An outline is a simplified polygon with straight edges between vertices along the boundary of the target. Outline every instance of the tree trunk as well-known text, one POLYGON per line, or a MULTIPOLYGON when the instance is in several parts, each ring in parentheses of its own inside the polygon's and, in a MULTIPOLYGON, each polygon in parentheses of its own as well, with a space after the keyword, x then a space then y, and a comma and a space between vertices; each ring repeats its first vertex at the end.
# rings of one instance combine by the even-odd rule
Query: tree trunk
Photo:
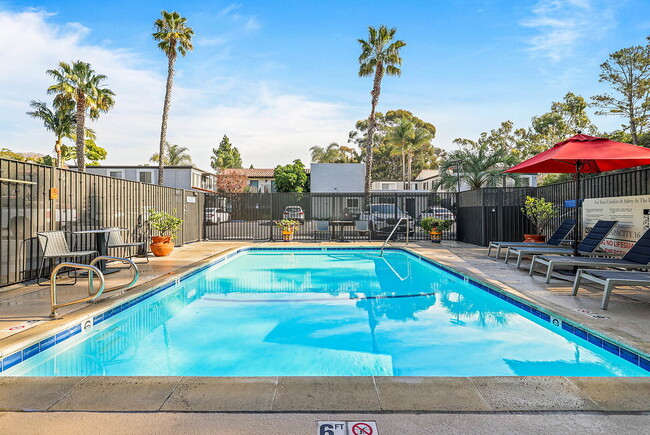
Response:
POLYGON ((402 149, 401 153, 402 161, 402 173, 403 189, 406 189, 407 181, 406 161, 405 156, 405 152, 403 148, 402 149))
POLYGON ((631 96, 628 96, 629 113, 630 123, 630 131, 633 145, 638 145, 637 129, 636 126, 634 105, 631 96))
POLYGON ((408 180, 408 190, 411 190, 412 170, 412 158, 413 158, 412 154, 409 154, 408 157, 408 176, 407 174, 408 180))
POLYGON ((56 167, 60 169, 61 169, 63 165, 62 158, 61 141, 61 137, 57 137, 54 148, 57 155, 56 167))
POLYGON ((85 172, 85 113, 86 104, 85 97, 82 96, 77 99, 76 122, 76 158, 78 171, 85 172))
POLYGON ((371 112, 369 118, 369 123, 368 136, 366 144, 366 166, 365 183, 364 190, 367 197, 370 194, 372 182, 372 174, 373 156, 372 154, 375 128, 375 112, 380 92, 381 81, 383 74, 383 66, 381 62, 378 62, 376 66, 373 88, 371 92, 372 97, 371 104, 371 112))
POLYGON ((160 137, 158 170, 159 168, 158 177, 158 184, 163 186, 164 176, 164 149, 166 141, 166 137, 168 117, 171 99, 171 93, 173 84, 174 70, 174 65, 176 56, 175 52, 168 55, 168 72, 162 118, 161 132, 160 137))

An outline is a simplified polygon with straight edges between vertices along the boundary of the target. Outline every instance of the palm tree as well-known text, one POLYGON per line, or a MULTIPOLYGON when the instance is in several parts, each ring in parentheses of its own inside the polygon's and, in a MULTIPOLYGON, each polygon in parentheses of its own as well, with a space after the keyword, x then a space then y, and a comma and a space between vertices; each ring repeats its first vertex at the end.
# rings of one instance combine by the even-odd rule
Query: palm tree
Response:
POLYGON ((513 164, 514 157, 506 150, 502 149, 490 150, 487 146, 469 147, 451 152, 441 164, 439 170, 439 178, 433 185, 434 191, 441 187, 446 190, 453 191, 458 190, 459 181, 463 181, 471 189, 478 189, 482 187, 496 187, 498 183, 506 177, 512 178, 517 186, 521 180, 518 174, 506 174, 502 172, 513 164), (457 174, 451 173, 452 168, 457 174))
POLYGON ((366 143, 366 162, 365 189, 366 195, 370 192, 372 181, 372 168, 373 158, 372 154, 375 129, 375 112, 381 90, 381 81, 384 75, 397 76, 401 74, 400 68, 402 60, 398 51, 407 44, 400 40, 392 42, 397 29, 393 28, 389 29, 382 24, 378 29, 369 26, 369 37, 367 41, 359 39, 362 50, 359 60, 360 66, 358 76, 365 77, 374 74, 373 88, 371 92, 371 112, 369 118, 369 125, 366 143))
POLYGON ((412 174, 412 164, 414 155, 421 152, 425 146, 431 146, 432 135, 429 130, 419 127, 415 128, 413 136, 406 142, 405 152, 407 156, 407 189, 411 190, 412 174))
POLYGON ((389 130, 387 137, 388 142, 393 145, 397 146, 401 155, 402 165, 402 177, 403 185, 406 186, 407 182, 406 159, 407 145, 414 136, 415 132, 414 124, 403 117, 397 125, 389 130))
MULTIPOLYGON (((169 142, 165 142, 162 164, 164 166, 178 166, 186 164, 192 164, 192 159, 188 152, 189 151, 187 147, 183 147, 177 144, 170 144, 169 142)), ((158 162, 160 165, 160 154, 156 153, 150 159, 151 162, 158 162)))
POLYGON ((30 105, 34 110, 26 113, 31 117, 42 120, 44 125, 47 130, 53 132, 56 138, 54 148, 57 155, 57 160, 56 165, 59 169, 63 166, 62 151, 62 138, 72 138, 75 125, 75 117, 72 106, 68 104, 58 108, 53 111, 43 102, 32 100, 30 105))
POLYGON ((164 159, 162 158, 166 142, 166 137, 168 117, 170 105, 174 74, 174 66, 178 53, 185 57, 188 50, 192 50, 193 46, 191 40, 194 33, 192 28, 186 26, 187 19, 181 16, 176 12, 168 12, 164 10, 161 12, 162 17, 154 22, 155 31, 152 35, 155 41, 158 41, 158 47, 167 55, 168 61, 168 70, 164 103, 159 148, 159 156, 158 161, 159 165, 158 184, 162 186, 164 178, 163 172, 164 168, 164 159))
POLYGON ((106 112, 115 105, 114 94, 110 89, 102 87, 102 81, 106 79, 106 75, 96 74, 88 62, 75 61, 70 64, 60 61, 58 70, 47 70, 47 73, 55 79, 56 83, 48 88, 48 93, 55 94, 54 103, 55 107, 63 107, 70 104, 75 109, 76 143, 78 171, 85 172, 85 158, 84 154, 85 142, 85 116, 88 111, 91 120, 97 119, 101 112, 106 112))
POLYGON ((359 154, 353 149, 346 146, 340 146, 335 142, 331 143, 325 148, 318 146, 314 146, 310 148, 312 162, 319 163, 357 163, 359 160, 359 154))

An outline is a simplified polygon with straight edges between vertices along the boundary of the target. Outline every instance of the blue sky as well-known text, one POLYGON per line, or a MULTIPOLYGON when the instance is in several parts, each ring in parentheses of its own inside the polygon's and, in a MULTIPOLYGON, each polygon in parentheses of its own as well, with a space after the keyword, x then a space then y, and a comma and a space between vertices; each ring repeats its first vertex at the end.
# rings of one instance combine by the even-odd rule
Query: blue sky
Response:
MULTIPOLYGON (((152 23, 163 9, 180 11, 195 30, 195 51, 178 60, 168 139, 188 147, 198 167, 207 167, 211 150, 226 133, 240 149, 246 165, 270 167, 298 157, 308 161, 309 147, 334 141, 344 144, 356 120, 369 116, 371 78, 358 78, 358 38, 367 38, 367 25, 397 26, 399 39, 406 41, 401 78, 384 78, 379 110, 406 109, 438 127, 436 146, 451 149, 454 137, 474 138, 509 118, 518 126, 528 126, 531 116, 541 114, 569 90, 588 97, 608 89, 598 82, 598 67, 613 50, 642 43, 650 33, 650 2, 641 0, 435 1, 244 1, 238 2, 218 1, 150 2, 132 1, 0 1, 0 37, 15 49, 0 51, 0 87, 0 147, 51 153, 52 137, 35 121, 24 115, 31 99, 51 100, 44 92, 50 81, 44 72, 61 60, 84 59, 109 78, 107 83, 116 93, 116 108, 91 125, 98 131, 98 142, 109 150, 108 164, 144 164, 157 148, 167 60, 151 39, 152 23)), ((617 118, 593 117, 600 130, 612 130, 621 123, 617 118)))

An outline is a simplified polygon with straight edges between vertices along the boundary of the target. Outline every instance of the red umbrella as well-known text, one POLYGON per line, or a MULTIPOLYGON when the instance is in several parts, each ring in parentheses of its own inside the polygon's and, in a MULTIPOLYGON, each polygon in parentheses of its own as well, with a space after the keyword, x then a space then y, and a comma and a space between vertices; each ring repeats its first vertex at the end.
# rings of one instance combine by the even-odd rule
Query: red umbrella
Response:
POLYGON ((558 143, 551 148, 505 171, 509 173, 576 173, 576 184, 575 188, 576 196, 574 239, 574 255, 578 255, 577 244, 579 238, 580 218, 579 208, 580 204, 580 173, 596 173, 650 164, 650 149, 629 144, 612 141, 608 139, 579 134, 558 143))

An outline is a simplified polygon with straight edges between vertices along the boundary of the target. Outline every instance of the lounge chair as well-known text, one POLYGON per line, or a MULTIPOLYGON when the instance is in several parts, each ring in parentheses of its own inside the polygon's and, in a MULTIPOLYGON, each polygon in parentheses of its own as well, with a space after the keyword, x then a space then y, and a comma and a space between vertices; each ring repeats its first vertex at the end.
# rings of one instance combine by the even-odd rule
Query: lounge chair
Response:
POLYGON ((580 269, 577 274, 574 282, 573 291, 573 295, 576 296, 582 280, 585 279, 600 284, 604 286, 604 293, 601 304, 603 310, 607 309, 613 287, 622 285, 625 286, 650 286, 650 272, 630 271, 580 269))
POLYGON ((552 272, 557 266, 568 268, 572 267, 583 268, 613 268, 618 267, 628 269, 650 269, 650 228, 642 236, 628 252, 621 258, 574 257, 563 256, 559 255, 534 255, 530 267, 530 275, 534 274, 534 269, 537 264, 545 265, 547 267, 546 278, 546 283, 550 282, 552 272))
MULTIPOLYGON (((581 255, 585 255, 589 256, 594 254, 596 250, 618 222, 619 221, 609 221, 599 220, 581 242, 578 246, 578 251, 581 255)), ((517 255, 517 261, 516 266, 518 269, 524 256, 549 254, 566 255, 572 255, 574 252, 572 248, 559 247, 537 247, 536 244, 529 244, 525 247, 508 247, 505 258, 505 263, 508 263, 511 254, 517 255)))
MULTIPOLYGON (((575 219, 565 219, 562 223, 549 238, 546 243, 538 244, 538 247, 552 247, 559 246, 572 230, 575 224, 575 219)), ((492 248, 496 248, 497 252, 495 257, 497 260, 500 256, 501 249, 510 247, 525 246, 529 246, 531 243, 523 242, 513 242, 491 241, 488 246, 488 250, 487 255, 490 256, 492 248)))

